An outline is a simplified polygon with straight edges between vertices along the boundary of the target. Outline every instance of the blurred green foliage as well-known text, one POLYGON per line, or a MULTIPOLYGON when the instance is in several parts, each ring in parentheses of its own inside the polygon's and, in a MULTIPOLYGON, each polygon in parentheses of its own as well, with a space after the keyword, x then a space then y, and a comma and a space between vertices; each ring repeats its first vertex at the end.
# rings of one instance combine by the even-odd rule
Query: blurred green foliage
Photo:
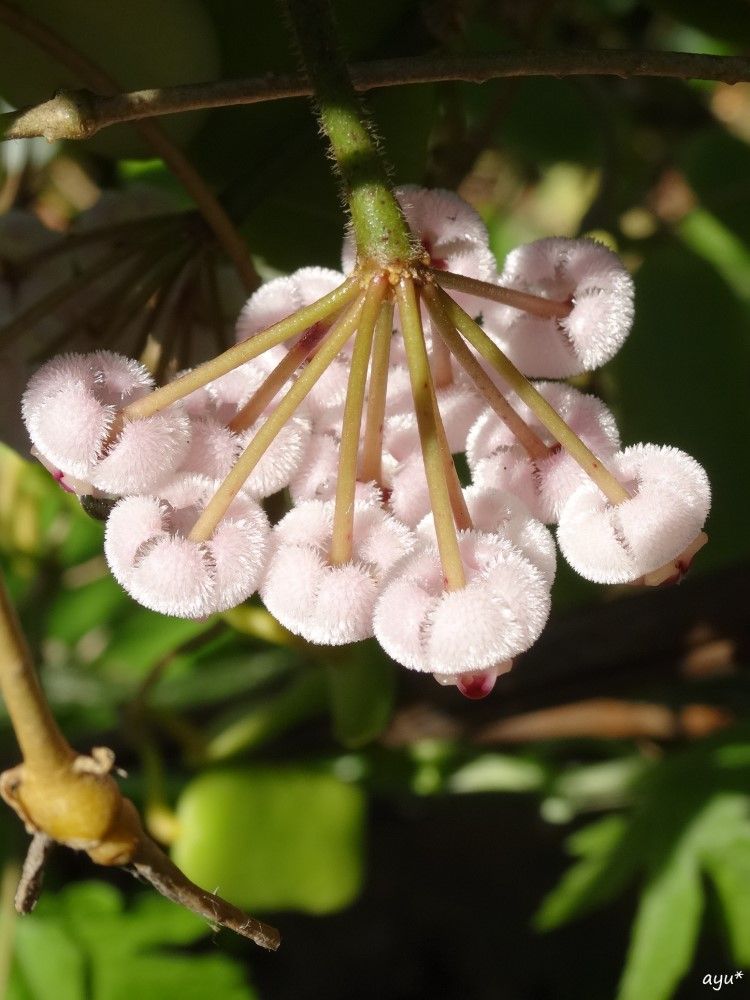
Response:
MULTIPOLYGON (((274 628, 256 603, 226 617, 195 623, 162 618, 135 605, 110 578, 102 554, 102 531, 43 472, 5 449, 0 452, 0 556, 55 713, 71 739, 82 748, 106 741, 129 772, 124 785, 148 818, 167 816, 176 860, 197 880, 240 903, 291 922, 306 958, 266 997, 436 996, 431 968, 445 997, 618 996, 619 1000, 665 1000, 672 995, 703 996, 700 931, 726 966, 750 966, 750 741, 743 725, 711 739, 654 753, 652 742, 549 738, 499 750, 475 744, 468 715, 446 721, 446 695, 420 679, 415 689, 368 643, 323 659, 274 628), (503 868, 507 845, 520 840, 528 868, 506 877, 525 886, 527 907, 509 913, 504 896, 476 916, 469 894, 457 912, 424 913, 426 944, 406 956, 377 909, 384 896, 432 898, 432 884, 380 885, 376 866, 427 855, 454 836, 453 865, 440 869, 446 883, 503 868), (588 987, 566 955, 586 952, 595 929, 585 915, 621 909, 631 938, 619 924, 603 970, 592 960, 588 987), (464 977, 451 994, 448 948, 468 925, 489 931, 493 958, 476 955, 477 980, 470 983, 459 957, 451 956, 464 977), (335 973, 320 992, 311 916, 322 926, 338 912, 335 973), (561 863, 534 882, 537 860, 556 855, 562 828, 574 861, 550 893, 561 863), (565 961, 544 980, 539 958, 568 932, 565 961), (359 905, 376 913, 367 938, 345 937, 359 905), (508 803, 505 827, 484 825, 499 798, 508 803), (555 934, 510 933, 538 907, 535 927, 555 934), (371 980, 359 973, 370 945, 378 959, 371 980), (427 799, 439 810, 434 824, 417 825, 427 799), (460 840, 451 824, 467 814, 478 817, 460 840), (499 950, 506 935, 519 949, 508 957, 499 950), (424 836, 408 855, 410 830, 424 836)), ((398 181, 456 188, 483 213, 498 259, 519 242, 554 234, 595 233, 619 249, 636 275, 636 326, 620 357, 587 383, 616 407, 624 440, 677 444, 706 464, 716 493, 707 546, 693 572, 720 572, 750 556, 741 448, 750 420, 750 91, 707 83, 583 78, 417 86, 373 93, 369 106, 398 181)), ((206 924, 134 885, 83 882, 81 865, 60 857, 35 915, 14 922, 7 891, 0 901, 0 989, 12 1000, 228 997, 244 1000, 258 996, 248 965, 273 980, 270 965, 223 937, 209 940, 206 924)), ((397 0, 367 5, 336 3, 349 53, 362 59, 446 51, 484 54, 529 46, 744 51, 750 39, 750 10, 739 0, 574 0, 566 5, 397 0)), ((313 263, 337 266, 344 220, 329 162, 306 100, 215 111, 192 122, 188 151, 226 201, 266 273, 313 263)), ((295 66, 275 4, 214 0, 201 11, 213 24, 222 76, 256 75, 295 66)), ((76 211, 61 178, 74 167, 95 185, 175 184, 156 160, 101 158, 102 144, 65 148, 21 180, 24 203, 76 211)), ((675 703, 704 698, 744 718, 749 701, 741 650, 735 675, 702 682, 670 677, 666 691, 639 675, 629 681, 627 696, 675 703)), ((554 593, 558 610, 601 600, 602 593, 561 571, 554 593)), ((22 847, 13 819, 2 816, 0 859, 12 875, 22 847)), ((127 85, 151 86, 152 45, 129 53, 136 68, 127 85)), ((17 755, 4 709, 0 704, 0 749, 9 764, 17 755)), ((507 714, 497 692, 490 713, 507 714)))

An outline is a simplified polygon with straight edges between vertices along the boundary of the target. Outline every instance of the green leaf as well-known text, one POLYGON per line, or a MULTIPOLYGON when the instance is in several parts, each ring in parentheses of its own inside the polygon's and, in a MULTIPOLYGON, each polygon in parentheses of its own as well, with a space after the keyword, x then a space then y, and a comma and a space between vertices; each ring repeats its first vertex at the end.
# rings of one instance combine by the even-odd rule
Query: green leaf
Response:
POLYGON ((71 885, 56 896, 45 895, 33 915, 16 922, 16 948, 9 1000, 105 1000, 158 1000, 179 995, 180 1000, 202 1000, 213 994, 225 1000, 254 1000, 255 995, 244 981, 242 969, 223 955, 181 954, 174 949, 189 947, 213 931, 203 920, 149 891, 141 895, 127 911, 117 890, 101 881, 71 885))
POLYGON ((525 792, 537 790, 543 785, 547 775, 546 769, 539 761, 517 755, 494 753, 486 753, 478 756, 453 772, 446 784, 447 790, 453 793, 510 792, 525 792))
POLYGON ((105 650, 96 662, 96 668, 105 671, 112 677, 132 678, 142 675, 162 657, 213 626, 215 619, 196 621, 169 617, 144 609, 129 599, 130 613, 119 622, 116 632, 105 650))
POLYGON ((713 504, 707 527, 709 543, 696 559, 695 569, 713 568, 742 558, 750 549, 750 536, 737 530, 746 515, 746 502, 737 485, 736 428, 750 426, 750 397, 746 391, 750 368, 750 319, 730 288, 708 262, 684 248, 668 242, 649 252, 636 276, 636 322, 631 336, 609 368, 616 378, 622 438, 628 442, 648 441, 676 445, 696 457, 705 466, 712 484, 713 504))
POLYGON ((205 706, 243 696, 289 672, 296 663, 294 654, 286 650, 274 650, 259 652, 250 649, 243 651, 234 650, 191 658, 189 669, 175 675, 171 673, 159 683, 150 698, 151 707, 183 710, 205 706))
POLYGON ((127 608, 130 602, 124 591, 107 570, 105 575, 79 586, 60 589, 49 609, 46 627, 48 636, 59 639, 69 644, 75 643, 84 635, 95 627, 109 624, 123 608, 127 608))
POLYGON ((44 916, 41 905, 37 913, 16 922, 14 967, 10 979, 8 1000, 45 1000, 54 996, 56 1000, 84 1000, 86 994, 85 957, 59 919, 44 916))
POLYGON ((669 857, 661 867, 652 873, 643 891, 637 915, 633 927, 627 961, 616 1000, 668 1000, 689 968, 697 940, 703 906, 703 894, 699 869, 695 859, 690 853, 680 851, 669 857))
POLYGON ((297 909, 313 913, 333 912, 349 904, 357 896, 362 882, 364 801, 361 789, 310 768, 253 767, 242 770, 219 771, 198 776, 182 793, 177 809, 180 831, 172 852, 175 862, 198 884, 210 886, 237 904, 252 910, 297 909))
POLYGON ((627 849, 628 822, 621 816, 608 816, 580 830, 568 840, 567 848, 581 859, 566 871, 561 880, 545 899, 534 917, 534 924, 538 930, 551 930, 600 906, 616 896, 633 877, 640 860, 636 851, 627 849))
POLYGON ((217 762, 224 761, 244 751, 256 748, 305 720, 322 713, 325 707, 326 694, 325 681, 322 670, 304 665, 278 693, 260 700, 255 699, 249 704, 239 704, 214 720, 206 737, 202 761, 217 762))
POLYGON ((699 197, 702 207, 708 210, 728 229, 747 244, 750 243, 750 190, 745 180, 750 170, 750 150, 746 143, 717 128, 702 130, 680 150, 679 163, 691 186, 699 197))
POLYGON ((733 958, 740 967, 750 967, 750 824, 748 824, 744 835, 707 853, 703 861, 717 893, 733 958))
POLYGON ((708 4, 703 0, 648 0, 646 6, 671 15, 680 22, 693 26, 712 36, 717 36, 730 42, 741 50, 750 43, 750 12, 744 0, 720 0, 708 4))
POLYGON ((327 664, 328 691, 334 734, 337 740, 347 747, 356 748, 364 745, 378 736, 386 726, 391 716, 395 692, 395 666, 384 654, 374 641, 357 644, 346 658, 327 664))

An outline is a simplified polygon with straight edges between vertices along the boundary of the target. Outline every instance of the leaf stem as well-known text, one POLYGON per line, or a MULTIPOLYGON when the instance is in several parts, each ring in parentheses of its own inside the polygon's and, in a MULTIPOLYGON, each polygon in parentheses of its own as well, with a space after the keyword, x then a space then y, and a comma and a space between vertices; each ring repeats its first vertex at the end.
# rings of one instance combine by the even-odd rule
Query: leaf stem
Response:
POLYGON ((489 377, 459 334, 447 314, 441 301, 434 288, 427 284, 423 291, 423 296, 428 306, 431 318, 441 338, 501 421, 506 425, 526 451, 530 458, 537 461, 543 460, 549 456, 549 449, 533 430, 512 407, 500 390, 489 377))
POLYGON ((31 656, 4 582, 0 575, 0 687, 24 760, 29 767, 48 773, 54 773, 69 766, 75 755, 56 723, 45 698, 32 663, 31 656))
POLYGON ((383 303, 375 327, 369 378, 367 408, 360 466, 360 479, 365 482, 373 481, 379 485, 383 486, 382 459, 383 433, 386 407, 391 343, 393 332, 393 301, 389 299, 383 303))
POLYGON ((431 268, 430 272, 441 287, 458 291, 504 304, 542 318, 563 318, 571 313, 572 305, 571 301, 557 301, 462 275, 431 268))
POLYGON ((316 350, 328 328, 323 324, 317 324, 309 330, 294 344, 253 395, 231 421, 228 426, 231 431, 238 433, 250 428, 270 404, 281 389, 305 360, 316 350))

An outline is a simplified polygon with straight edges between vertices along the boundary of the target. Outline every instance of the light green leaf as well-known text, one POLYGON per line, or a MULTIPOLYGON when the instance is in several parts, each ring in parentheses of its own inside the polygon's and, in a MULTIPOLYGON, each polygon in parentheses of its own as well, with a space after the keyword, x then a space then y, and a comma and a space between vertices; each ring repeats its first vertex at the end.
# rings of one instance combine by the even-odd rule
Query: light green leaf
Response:
POLYGON ((177 806, 180 831, 173 849, 174 860, 196 883, 214 888, 230 900, 253 911, 295 909, 316 913, 335 911, 349 904, 358 894, 362 878, 362 846, 364 819, 364 799, 360 789, 314 769, 254 767, 243 770, 230 770, 203 774, 186 788, 177 806))
POLYGON ((58 918, 43 916, 41 912, 16 922, 15 939, 15 961, 9 986, 8 1000, 48 1000, 51 996, 57 1000, 84 1000, 86 994, 85 957, 58 918))
POLYGON ((716 889, 733 958, 740 967, 750 967, 750 823, 746 829, 745 835, 706 854, 704 861, 706 869, 716 889))
POLYGON ((543 785, 546 777, 546 770, 539 761, 508 754, 489 753, 480 755, 459 768, 451 775, 446 784, 448 791, 455 793, 471 793, 495 791, 500 792, 526 792, 538 789, 543 785))
POLYGON ((534 917, 534 923, 537 929, 545 931, 551 930, 594 909, 616 896, 632 877, 640 860, 636 851, 627 849, 628 820, 619 816, 608 816, 580 830, 570 838, 567 847, 581 859, 567 870, 558 884, 545 899, 534 917))
POLYGON ((255 995, 245 983, 242 969, 224 956, 215 954, 208 957, 175 953, 175 948, 190 946, 213 931, 202 919, 150 892, 143 893, 127 911, 117 890, 101 881, 71 885, 56 896, 45 895, 34 914, 16 922, 16 948, 9 1000, 133 1000, 160 1000, 179 996, 181 1000, 201 1000, 214 994, 225 1000, 254 1000, 255 995))
POLYGON ((695 858, 690 853, 680 851, 670 856, 650 877, 644 889, 632 931, 630 947, 616 1000, 668 1000, 689 968, 697 940, 703 906, 703 894, 699 869, 695 858))

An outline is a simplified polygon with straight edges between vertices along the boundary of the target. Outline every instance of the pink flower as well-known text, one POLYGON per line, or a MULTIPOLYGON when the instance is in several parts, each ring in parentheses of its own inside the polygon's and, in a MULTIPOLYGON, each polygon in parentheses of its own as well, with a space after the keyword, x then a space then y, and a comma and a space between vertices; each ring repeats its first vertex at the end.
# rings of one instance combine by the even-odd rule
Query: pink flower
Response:
POLYGON ((460 533, 459 542, 468 578, 465 588, 448 591, 444 590, 443 573, 436 547, 423 543, 417 551, 398 565, 383 590, 375 609, 374 630, 378 641, 393 659, 411 669, 438 674, 463 674, 489 669, 527 649, 538 637, 548 617, 550 605, 549 587, 541 572, 511 543, 498 535, 471 531, 460 533))
POLYGON ((180 406, 175 405, 149 418, 125 422, 110 441, 116 415, 124 405, 147 394, 153 383, 145 368, 136 361, 108 351, 98 351, 88 355, 62 355, 43 365, 30 380, 22 402, 23 417, 33 444, 47 462, 69 477, 89 481, 96 489, 115 495, 142 492, 164 482, 177 467, 187 451, 189 422, 180 406))
POLYGON ((405 527, 374 504, 360 501, 355 504, 352 561, 334 566, 326 561, 332 537, 334 506, 332 502, 308 501, 297 506, 281 520, 274 530, 274 548, 261 589, 261 596, 267 608, 285 627, 309 641, 329 645, 337 645, 358 641, 372 635, 372 613, 385 575, 413 546, 413 536, 405 527))
POLYGON ((615 506, 609 503, 594 483, 584 483, 574 492, 561 511, 557 535, 562 554, 574 569, 587 579, 602 583, 622 583, 635 581, 675 559, 691 544, 702 529, 710 507, 710 485, 704 470, 692 457, 673 447, 642 444, 627 448, 615 456, 611 463, 619 479, 632 492, 632 498, 615 506))
POLYGON ((495 305, 485 310, 487 330, 518 367, 528 376, 546 378, 566 377, 600 367, 617 353, 630 331, 633 320, 633 281, 618 256, 603 245, 591 239, 570 239, 558 237, 540 240, 517 248, 508 255, 498 284, 558 301, 572 302, 572 311, 562 319, 541 318, 504 305, 495 305))
MULTIPOLYGON (((518 496, 538 519, 546 523, 556 523, 563 505, 578 486, 590 480, 582 468, 563 448, 553 446, 554 440, 536 416, 512 393, 507 400, 543 442, 551 446, 548 457, 533 461, 514 436, 491 409, 487 408, 472 427, 468 435, 466 453, 474 482, 478 485, 507 491, 518 496)), ((583 393, 564 383, 545 382, 536 384, 537 389, 597 457, 607 462, 621 445, 614 415, 598 397, 583 393)))
MULTIPOLYGON (((542 523, 532 516, 521 500, 511 493, 474 485, 463 490, 466 505, 475 529, 488 534, 495 534, 511 543, 538 569, 551 588, 556 570, 556 551, 554 539, 551 533, 542 523)), ((417 525, 416 532, 418 537, 436 546, 436 540, 433 517, 431 512, 417 525)))
POLYGON ((105 553, 114 577, 138 602, 155 611, 179 617, 198 618, 236 606, 250 596, 258 586, 265 565, 269 527, 267 519, 261 508, 246 495, 238 495, 208 542, 195 542, 186 537, 215 490, 215 483, 200 476, 189 475, 176 478, 156 495, 127 497, 117 502, 108 519, 105 537, 105 553))

